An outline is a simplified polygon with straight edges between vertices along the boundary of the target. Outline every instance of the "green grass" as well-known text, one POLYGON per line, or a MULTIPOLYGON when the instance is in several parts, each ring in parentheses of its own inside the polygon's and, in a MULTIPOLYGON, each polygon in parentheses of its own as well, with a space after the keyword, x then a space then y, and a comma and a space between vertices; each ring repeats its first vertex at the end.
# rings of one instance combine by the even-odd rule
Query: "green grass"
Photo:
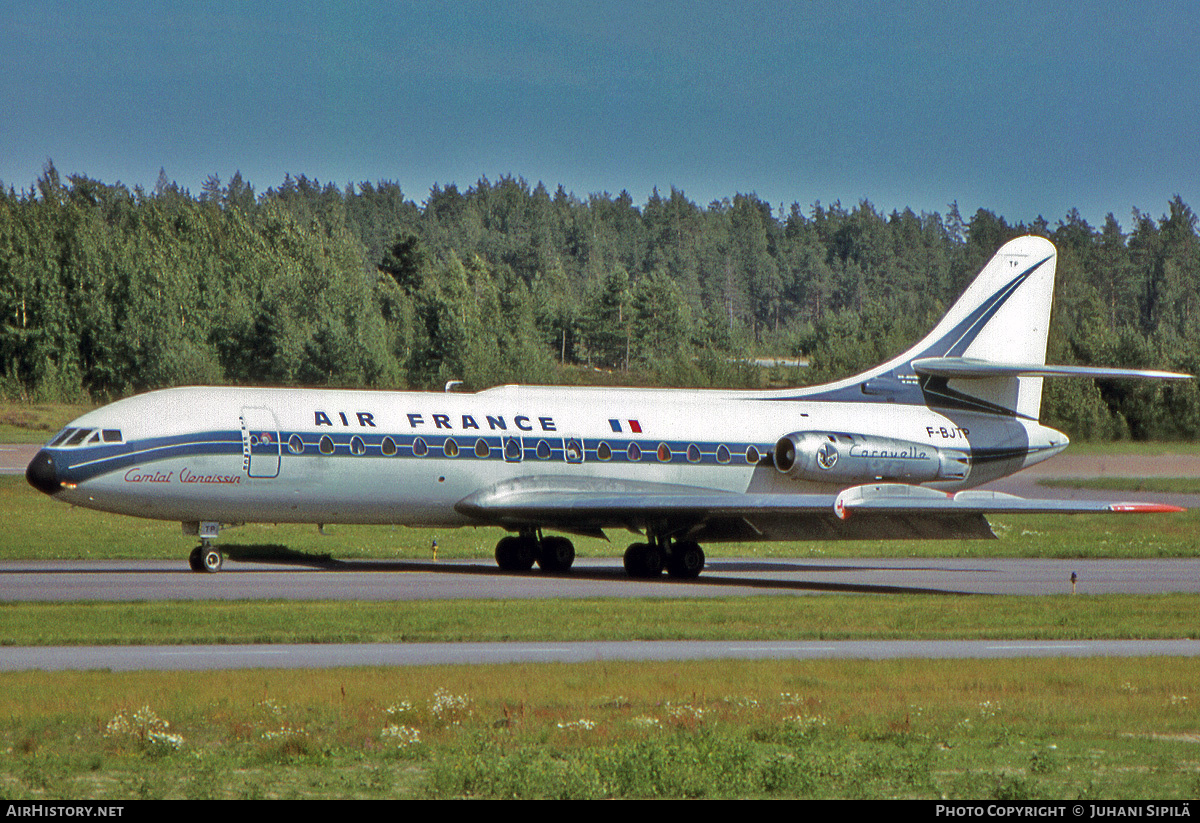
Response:
POLYGON ((749 597, 670 599, 503 600, 374 602, 235 602, 213 601, 157 603, 0 603, 0 645, 42 646, 243 643, 326 643, 711 639, 780 640, 833 639, 1103 639, 1200 637, 1200 596, 1191 593, 1147 596, 1116 596, 972 597, 925 595, 825 595, 818 597, 749 597))
POLYGON ((1038 484, 1047 487, 1142 492, 1185 494, 1200 494, 1200 478, 1192 477, 1175 478, 1163 477, 1135 478, 1119 477, 1104 477, 1100 478, 1055 478, 1038 480, 1038 484))
POLYGON ((1182 454, 1189 455, 1200 454, 1200 442, 1184 441, 1141 441, 1126 440, 1122 441, 1100 442, 1079 441, 1071 443, 1065 454, 1094 455, 1103 456, 1110 455, 1149 456, 1171 454, 1182 454))
POLYGON ((28 673, 0 674, 0 796, 11 799, 512 797, 523 798, 645 798, 736 797, 1125 800, 1194 798, 1200 789, 1195 708, 1200 660, 1058 660, 613 663, 180 673, 28 673))
POLYGON ((42 443, 72 420, 93 408, 91 404, 45 403, 35 404, 0 400, 0 443, 42 443))

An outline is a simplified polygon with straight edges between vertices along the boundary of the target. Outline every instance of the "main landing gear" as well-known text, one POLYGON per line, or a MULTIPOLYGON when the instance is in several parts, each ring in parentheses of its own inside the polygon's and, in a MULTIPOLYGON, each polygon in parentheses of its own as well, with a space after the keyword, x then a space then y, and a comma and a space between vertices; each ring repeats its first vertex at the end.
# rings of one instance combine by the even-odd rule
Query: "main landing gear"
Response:
POLYGON ((642 579, 651 579, 659 576, 665 568, 669 576, 679 579, 694 579, 701 573, 705 563, 705 554, 697 543, 689 541, 669 541, 664 538, 652 538, 650 543, 635 543, 629 546, 624 556, 624 567, 631 577, 642 579))
MULTIPOLYGON (((696 542, 672 540, 652 536, 649 542, 632 544, 624 554, 624 567, 631 578, 650 579, 657 577, 665 570, 669 576, 678 579, 694 579, 700 574, 705 564, 705 554, 696 542)), ((575 558, 575 549, 570 540, 559 536, 542 537, 539 530, 529 530, 500 539, 496 547, 495 556, 499 568, 506 571, 529 571, 535 563, 544 571, 561 572, 569 570, 575 558)))
POLYGON ((506 536, 500 540, 496 547, 495 556, 498 566, 504 571, 529 571, 536 562, 542 570, 550 572, 568 571, 575 558, 575 550, 572 542, 567 538, 558 536, 540 537, 540 531, 526 531, 516 535, 506 536))

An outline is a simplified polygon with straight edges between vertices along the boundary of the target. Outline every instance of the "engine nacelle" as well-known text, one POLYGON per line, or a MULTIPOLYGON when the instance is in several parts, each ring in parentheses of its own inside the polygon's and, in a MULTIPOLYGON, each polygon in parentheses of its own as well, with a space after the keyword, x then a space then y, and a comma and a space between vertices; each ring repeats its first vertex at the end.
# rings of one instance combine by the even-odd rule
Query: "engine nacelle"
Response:
POLYGON ((870 435, 826 432, 797 432, 785 436, 777 442, 774 452, 774 465, 779 472, 803 480, 827 483, 867 483, 881 481, 912 483, 965 480, 970 470, 970 458, 964 451, 939 449, 928 444, 870 435))

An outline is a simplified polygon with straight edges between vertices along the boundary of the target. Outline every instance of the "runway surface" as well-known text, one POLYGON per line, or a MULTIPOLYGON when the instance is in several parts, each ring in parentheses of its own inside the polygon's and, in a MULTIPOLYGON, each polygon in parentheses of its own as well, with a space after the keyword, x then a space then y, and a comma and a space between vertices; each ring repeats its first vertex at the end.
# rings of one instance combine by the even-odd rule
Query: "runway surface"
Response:
POLYGON ((978 595, 983 594, 1042 595, 1072 593, 1071 574, 1077 575, 1077 594, 1153 594, 1167 592, 1200 592, 1200 558, 1113 560, 972 559, 854 559, 816 560, 731 558, 710 561, 702 577, 684 582, 664 576, 652 581, 629 579, 618 558, 581 559, 569 574, 502 572, 487 561, 334 561, 316 566, 285 566, 228 561, 223 571, 214 575, 191 572, 183 558, 177 561, 13 561, 0 563, 0 602, 47 601, 274 600, 402 601, 444 599, 630 598, 634 597, 685 598, 761 595, 812 595, 825 593, 978 595))
POLYGON ((331 668, 335 667, 529 663, 612 661, 815 659, 989 659, 1043 657, 1083 657, 1200 656, 1200 640, 1135 641, 1012 641, 678 641, 364 644, 24 648, 0 648, 0 671, 41 670, 181 670, 185 671, 260 668, 331 668))
POLYGON ((0 475, 11 474, 23 474, 26 468, 35 455, 40 446, 36 444, 0 444, 0 475))

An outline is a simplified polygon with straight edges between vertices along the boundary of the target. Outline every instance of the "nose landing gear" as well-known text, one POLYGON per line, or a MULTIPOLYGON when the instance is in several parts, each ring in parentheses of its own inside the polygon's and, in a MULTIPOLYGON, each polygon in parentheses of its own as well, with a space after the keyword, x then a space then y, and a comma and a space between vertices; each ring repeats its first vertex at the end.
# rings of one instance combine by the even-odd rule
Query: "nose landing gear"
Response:
POLYGON ((223 566, 223 555, 217 548, 206 542, 196 548, 189 554, 189 565, 192 571, 198 572, 217 573, 223 566))

